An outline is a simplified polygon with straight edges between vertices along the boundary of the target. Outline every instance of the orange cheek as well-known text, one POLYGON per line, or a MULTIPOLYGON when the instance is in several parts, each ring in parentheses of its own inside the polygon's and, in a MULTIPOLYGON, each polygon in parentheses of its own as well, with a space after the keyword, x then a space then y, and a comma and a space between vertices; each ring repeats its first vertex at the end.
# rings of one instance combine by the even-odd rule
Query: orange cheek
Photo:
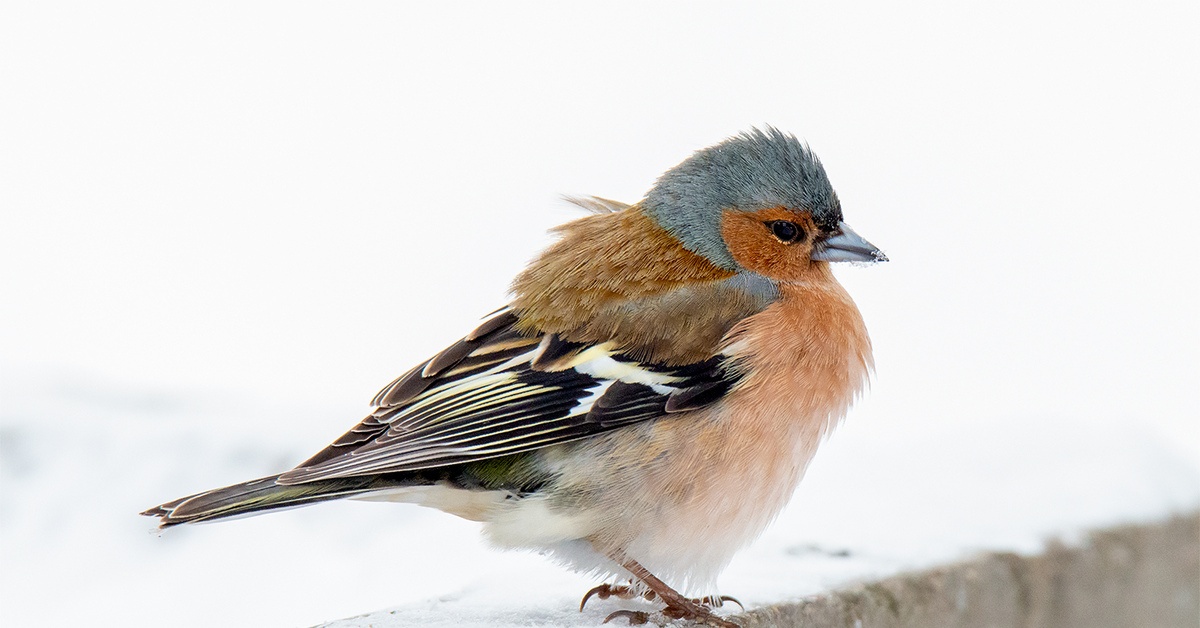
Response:
POLYGON ((725 210, 722 217, 722 235, 728 249, 735 260, 742 267, 769 277, 781 280, 795 280, 807 271, 810 264, 809 255, 811 248, 809 242, 814 226, 809 216, 781 208, 770 208, 754 212, 746 212, 735 210, 725 210), (806 236, 804 241, 788 244, 779 241, 763 223, 774 220, 789 220, 797 223, 805 230, 806 236))

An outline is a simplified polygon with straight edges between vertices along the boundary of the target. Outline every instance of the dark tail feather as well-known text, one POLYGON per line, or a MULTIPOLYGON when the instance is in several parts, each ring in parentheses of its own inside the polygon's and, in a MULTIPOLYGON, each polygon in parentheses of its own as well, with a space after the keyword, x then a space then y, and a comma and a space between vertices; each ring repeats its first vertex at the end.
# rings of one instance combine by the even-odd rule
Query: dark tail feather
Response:
POLYGON ((139 514, 160 518, 160 529, 180 524, 215 520, 230 517, 241 516, 350 497, 395 487, 395 483, 386 481, 378 476, 343 478, 317 481, 303 484, 281 485, 276 483, 277 475, 209 491, 171 501, 145 511, 139 514))

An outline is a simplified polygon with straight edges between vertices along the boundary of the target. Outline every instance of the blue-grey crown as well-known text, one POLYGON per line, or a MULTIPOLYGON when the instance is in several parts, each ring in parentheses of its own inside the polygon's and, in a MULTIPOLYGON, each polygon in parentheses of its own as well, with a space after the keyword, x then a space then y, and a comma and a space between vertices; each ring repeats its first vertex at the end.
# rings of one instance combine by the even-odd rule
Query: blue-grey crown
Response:
POLYGON ((697 152, 680 164, 662 175, 640 204, 643 209, 688 249, 705 257, 722 268, 737 270, 738 266, 725 246, 720 229, 722 209, 753 211, 779 206, 810 211, 818 224, 836 224, 841 217, 840 204, 817 157, 797 139, 772 127, 765 130, 754 129, 697 152))

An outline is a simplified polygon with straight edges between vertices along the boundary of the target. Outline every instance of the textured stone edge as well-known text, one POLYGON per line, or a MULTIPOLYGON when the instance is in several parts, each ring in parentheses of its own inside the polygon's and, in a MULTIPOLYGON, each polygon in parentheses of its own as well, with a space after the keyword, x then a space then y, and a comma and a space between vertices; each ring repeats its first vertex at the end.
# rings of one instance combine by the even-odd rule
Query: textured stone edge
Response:
POLYGON ((988 553, 973 560, 857 585, 797 602, 777 604, 730 618, 745 628, 772 626, 803 628, 916 628, 939 627, 970 628, 1196 628, 1200 623, 1200 513, 1190 513, 1152 524, 1124 526, 1092 532, 1078 547, 1052 540, 1043 553, 1027 557, 1011 553, 988 553))

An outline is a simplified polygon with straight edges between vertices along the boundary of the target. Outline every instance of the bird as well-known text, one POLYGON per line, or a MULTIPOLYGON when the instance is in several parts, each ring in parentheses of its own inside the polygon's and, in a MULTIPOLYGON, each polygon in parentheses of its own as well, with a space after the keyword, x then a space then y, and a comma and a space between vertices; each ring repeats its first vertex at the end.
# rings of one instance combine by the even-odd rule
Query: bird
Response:
MULTIPOLYGON (((822 164, 807 144, 772 126, 749 130, 697 151, 662 174, 639 202, 627 204, 593 196, 573 199, 589 213, 552 230, 558 237, 514 279, 510 301, 462 338, 387 385, 372 399, 373 412, 331 444, 287 472, 170 501, 140 514, 159 518, 159 528, 242 516, 344 498, 419 504, 482 523, 482 534, 495 546, 538 550, 566 567, 606 580, 585 595, 580 610, 590 596, 659 599, 663 617, 736 627, 712 610, 731 597, 715 594, 717 576, 737 552, 757 537, 786 505, 820 444, 860 396, 874 368, 871 344, 860 310, 830 270, 834 262, 887 262, 886 254, 850 228, 822 164), (702 598, 689 598, 679 590, 712 593, 702 598)), ((618 610, 606 618, 646 623, 645 611, 618 610)))

